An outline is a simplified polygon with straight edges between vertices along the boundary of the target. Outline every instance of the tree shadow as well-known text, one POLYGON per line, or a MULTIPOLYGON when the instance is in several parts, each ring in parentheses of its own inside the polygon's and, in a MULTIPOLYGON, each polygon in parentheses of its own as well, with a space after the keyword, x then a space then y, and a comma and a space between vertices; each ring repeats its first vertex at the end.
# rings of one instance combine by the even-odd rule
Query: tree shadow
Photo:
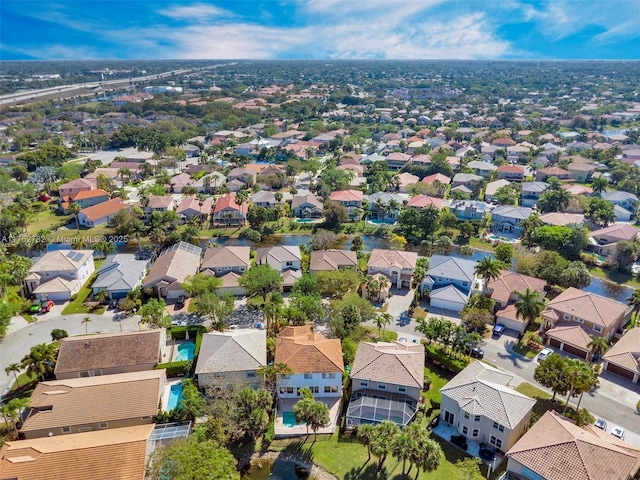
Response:
POLYGON ((358 468, 355 467, 348 471, 343 478, 343 480, 387 480, 390 478, 386 468, 379 470, 377 468, 376 461, 371 463, 365 464, 358 468))
POLYGON ((283 452, 290 455, 294 455, 299 458, 300 458, 309 462, 313 462, 313 456, 312 445, 314 444, 309 445, 302 441, 294 441, 286 446, 283 452))

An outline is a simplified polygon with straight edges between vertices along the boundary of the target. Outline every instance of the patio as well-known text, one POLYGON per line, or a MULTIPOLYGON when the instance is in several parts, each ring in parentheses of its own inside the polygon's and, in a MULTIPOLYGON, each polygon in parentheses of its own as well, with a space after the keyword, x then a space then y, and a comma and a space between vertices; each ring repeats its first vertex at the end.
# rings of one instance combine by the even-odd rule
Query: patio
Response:
MULTIPOLYGON (((293 412, 293 407, 300 399, 277 399, 277 414, 274 426, 275 436, 279 438, 301 436, 307 435, 307 428, 304 424, 292 426, 285 425, 283 415, 286 412, 293 412)), ((329 397, 325 398, 319 397, 315 400, 324 402, 329 409, 330 424, 326 427, 318 429, 318 434, 332 434, 337 426, 340 411, 341 397, 329 397)), ((313 433, 310 429, 309 434, 313 433)))
MULTIPOLYGON (((480 455, 480 442, 473 441, 467 438, 467 443, 468 447, 466 453, 471 456, 476 457, 481 459, 485 465, 491 465, 492 470, 495 471, 502 463, 505 458, 505 455, 500 453, 495 452, 495 459, 492 461, 485 461, 480 455)), ((443 421, 441 421, 438 426, 431 431, 443 439, 445 441, 455 446, 450 440, 452 435, 460 435, 456 428, 449 424, 443 421)), ((485 447, 494 450, 490 444, 485 447)))

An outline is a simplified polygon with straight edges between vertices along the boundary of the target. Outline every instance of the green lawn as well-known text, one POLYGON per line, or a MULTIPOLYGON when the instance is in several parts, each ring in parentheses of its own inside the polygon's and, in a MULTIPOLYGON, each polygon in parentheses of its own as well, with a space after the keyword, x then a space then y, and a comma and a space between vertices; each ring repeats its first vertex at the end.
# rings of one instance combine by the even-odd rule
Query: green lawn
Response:
POLYGON ((636 288, 640 288, 640 281, 636 277, 631 274, 605 270, 599 267, 593 267, 589 269, 590 274, 598 278, 619 284, 624 284, 631 287, 636 288))
POLYGON ((416 306, 414 310, 414 318, 417 319, 426 319, 427 315, 428 315, 428 311, 419 306, 416 306))
MULTIPOLYGON (((543 415, 549 410, 553 410, 561 414, 564 409, 564 401, 556 399, 556 401, 551 402, 552 395, 551 395, 537 387, 526 382, 522 382, 515 390, 536 400, 536 403, 533 409, 531 419, 531 424, 533 424, 543 415)), ((570 406, 569 410, 572 410, 570 406)))
POLYGON ((62 312, 63 315, 70 314, 81 314, 85 313, 100 314, 104 313, 106 306, 101 304, 98 308, 92 310, 84 306, 83 304, 89 297, 92 291, 91 286, 97 277, 97 273, 94 273, 84 285, 77 294, 76 299, 69 302, 62 312))
POLYGON ((421 393, 423 397, 430 402, 434 401, 440 404, 441 400, 440 390, 452 377, 452 375, 448 374, 441 370, 433 366, 425 366, 424 371, 425 375, 429 375, 431 377, 432 381, 430 389, 426 392, 421 393))
POLYGON ((38 319, 35 317, 26 313, 21 314, 21 316, 29 323, 35 323, 38 319))
POLYGON ((46 210, 36 213, 34 219, 27 225, 27 234, 34 235, 41 230, 45 229, 53 231, 67 223, 73 217, 70 215, 59 215, 50 209, 48 207, 46 210))

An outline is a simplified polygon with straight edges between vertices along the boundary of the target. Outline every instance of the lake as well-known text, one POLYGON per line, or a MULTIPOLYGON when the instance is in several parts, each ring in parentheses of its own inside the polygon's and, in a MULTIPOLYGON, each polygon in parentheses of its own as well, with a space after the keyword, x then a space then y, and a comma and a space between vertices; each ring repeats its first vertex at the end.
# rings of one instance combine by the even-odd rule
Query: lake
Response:
POLYGON ((302 478, 308 478, 303 474, 296 474, 296 464, 293 460, 289 459, 286 460, 278 458, 275 461, 271 460, 259 460, 253 465, 249 471, 242 476, 242 480, 299 480, 302 478))

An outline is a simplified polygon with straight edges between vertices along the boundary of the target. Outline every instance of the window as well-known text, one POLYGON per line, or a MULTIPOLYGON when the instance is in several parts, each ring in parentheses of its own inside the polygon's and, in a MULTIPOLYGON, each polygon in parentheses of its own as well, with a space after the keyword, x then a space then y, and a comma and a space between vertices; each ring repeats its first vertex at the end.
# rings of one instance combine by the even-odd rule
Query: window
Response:
POLYGON ((463 284, 464 287, 468 287, 469 286, 469 282, 464 281, 463 284))
POLYGON ((304 374, 304 378, 305 380, 307 379, 311 379, 313 378, 313 374, 304 374))
POLYGON ((102 429, 107 429, 108 427, 108 422, 100 422, 99 424, 99 428, 102 429))
POLYGON ((78 429, 78 432, 87 432, 92 431, 92 427, 82 427, 78 429))
POLYGON ((367 387, 369 386, 368 381, 360 381, 360 387, 367 387))
POLYGON ((493 422, 493 428, 499 430, 501 432, 505 431, 504 430, 504 426, 496 422, 493 422))
POLYGON ((225 266, 224 269, 225 271, 229 271, 233 268, 229 266, 225 266))
POLYGON ((289 267, 293 266, 293 262, 289 261, 285 262, 285 264, 288 268, 289 267))
POLYGON ((97 369, 93 371, 94 375, 95 376, 102 376, 102 371, 101 369, 97 369))
POLYGON ((287 380, 291 378, 291 375, 284 374, 283 376, 282 374, 282 379, 285 380, 287 380))
POLYGON ((584 323, 584 320, 583 319, 578 317, 574 317, 574 321, 578 322, 579 323, 584 323))
POLYGON ((254 378, 256 376, 256 372, 254 371, 247 371, 246 374, 247 378, 254 378))
POLYGON ((153 417, 149 416, 145 416, 141 417, 141 420, 145 421, 148 420, 149 420, 153 417))
POLYGON ((293 387, 280 387, 280 390, 279 390, 281 394, 293 394, 293 387))
POLYGON ((319 393, 319 387, 317 386, 312 386, 308 388, 310 389, 312 393, 316 394, 319 393))
POLYGON ((334 379, 335 377, 335 373, 323 373, 322 376, 323 379, 334 379))
POLYGON ((467 435, 468 433, 468 428, 465 426, 463 426, 463 430, 462 431, 463 435, 467 435))
POLYGON ((406 393, 406 387, 402 386, 398 386, 398 392, 402 393, 406 393))
POLYGON ((478 437, 479 431, 478 429, 473 429, 472 433, 472 437, 478 437))
POLYGON ((602 332, 602 327, 598 325, 594 325, 593 328, 594 331, 600 333, 602 332))
POLYGON ((382 383, 378 383, 378 389, 382 390, 386 390, 387 388, 386 384, 382 383))
POLYGON ((490 443, 498 448, 501 448, 502 446, 502 441, 499 439, 493 436, 491 436, 490 439, 490 443))
POLYGON ((324 389, 324 393, 337 393, 338 391, 338 386, 334 385, 335 386, 325 386, 324 389))
POLYGON ((88 371, 80 371, 79 376, 80 374, 80 378, 86 378, 90 376, 88 371))
POLYGON ((476 415, 474 419, 475 422, 479 422, 481 418, 481 416, 480 415, 476 415))
POLYGON ((568 313, 564 313, 563 317, 565 320, 569 320, 570 318, 570 314, 568 313))
POLYGON ((469 419, 470 417, 470 413, 465 411, 464 413, 464 417, 465 419, 469 419))
POLYGON ((66 426, 61 428, 62 433, 69 433, 71 432, 71 428, 70 426, 66 426))

